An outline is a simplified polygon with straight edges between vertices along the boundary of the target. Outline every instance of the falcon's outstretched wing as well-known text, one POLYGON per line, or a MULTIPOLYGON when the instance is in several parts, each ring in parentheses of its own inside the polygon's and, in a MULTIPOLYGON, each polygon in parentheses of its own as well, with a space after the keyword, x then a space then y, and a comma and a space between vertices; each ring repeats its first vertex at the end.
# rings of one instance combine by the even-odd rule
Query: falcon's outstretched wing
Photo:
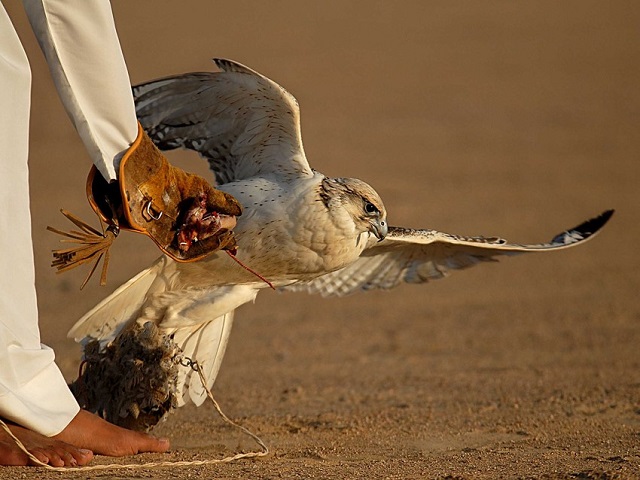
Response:
POLYGON ((430 230, 419 230, 391 227, 385 240, 365 250, 357 261, 350 266, 319 277, 310 282, 293 284, 282 289, 292 291, 306 291, 327 296, 342 296, 357 292, 373 289, 390 289, 402 283, 423 283, 431 280, 445 277, 450 270, 467 268, 480 262, 497 261, 496 257, 502 255, 514 255, 531 252, 543 252, 571 247, 592 238, 607 222, 613 214, 613 210, 608 210, 598 216, 556 236, 548 243, 530 245, 510 244, 504 239, 479 237, 463 237, 430 230))
POLYGON ((260 74, 242 65, 229 60, 213 59, 222 72, 184 74, 166 78, 133 87, 137 115, 143 127, 159 148, 167 150, 182 147, 195 150, 207 159, 219 184, 271 173, 280 176, 299 177, 313 175, 304 153, 301 136, 299 107, 296 99, 282 87, 260 74))

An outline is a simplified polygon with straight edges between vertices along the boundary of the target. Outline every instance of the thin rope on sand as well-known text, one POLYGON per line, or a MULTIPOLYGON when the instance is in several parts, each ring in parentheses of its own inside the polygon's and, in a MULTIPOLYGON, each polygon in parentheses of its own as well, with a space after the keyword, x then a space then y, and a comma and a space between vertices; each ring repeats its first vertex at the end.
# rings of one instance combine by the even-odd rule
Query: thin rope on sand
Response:
POLYGON ((14 435, 5 422, 0 419, 0 426, 8 433, 18 446, 29 458, 36 465, 41 466, 51 471, 66 472, 95 470, 122 469, 134 470, 132 469, 167 467, 198 466, 215 464, 228 463, 241 459, 256 458, 268 455, 269 450, 265 443, 254 433, 230 419, 225 415, 209 389, 206 385, 206 381, 200 365, 194 361, 190 361, 191 367, 197 372, 210 400, 211 400, 217 412, 225 422, 240 430, 244 433, 252 438, 260 447, 261 451, 241 453, 219 459, 215 459, 184 461, 173 461, 151 462, 136 464, 106 464, 77 467, 55 467, 42 462, 29 452, 21 441, 14 435))

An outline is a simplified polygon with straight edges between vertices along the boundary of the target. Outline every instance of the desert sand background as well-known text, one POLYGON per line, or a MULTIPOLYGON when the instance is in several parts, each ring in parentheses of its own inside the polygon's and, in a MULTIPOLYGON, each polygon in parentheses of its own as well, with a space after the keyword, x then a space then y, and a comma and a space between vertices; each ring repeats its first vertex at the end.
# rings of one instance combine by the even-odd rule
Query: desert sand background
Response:
MULTIPOLYGON (((217 466, 67 474, 65 478, 535 478, 640 478, 640 308, 639 304, 640 172, 640 3, 633 1, 551 1, 517 2, 377 1, 167 2, 142 0, 112 4, 133 84, 176 73, 213 70, 212 57, 227 57, 244 63, 282 84, 300 100, 305 147, 311 166, 331 176, 356 176, 374 185, 385 201, 391 225, 432 228, 452 233, 498 235, 516 242, 539 242, 611 207, 618 211, 600 236, 582 247, 554 254, 519 257, 457 273, 447 280, 336 299, 264 291, 254 305, 241 307, 214 393, 227 414, 258 433, 272 450, 267 458, 217 466)), ((28 50, 34 75, 30 155, 34 243, 43 341, 55 348, 59 364, 70 380, 76 373, 81 351, 65 334, 83 313, 158 256, 151 242, 133 234, 120 236, 113 255, 107 288, 93 283, 79 292, 84 271, 57 276, 48 264, 58 238, 44 230, 47 225, 66 226, 60 206, 90 219, 83 188, 90 161, 61 106, 18 0, 4 1, 28 50)), ((251 442, 223 425, 210 405, 182 408, 155 431, 172 439, 172 453, 125 459, 131 461, 207 459, 254 447, 251 442)), ((3 478, 62 478, 37 468, 0 469, 3 478)), ((192 155, 171 155, 181 165, 205 173, 205 164, 192 155)))

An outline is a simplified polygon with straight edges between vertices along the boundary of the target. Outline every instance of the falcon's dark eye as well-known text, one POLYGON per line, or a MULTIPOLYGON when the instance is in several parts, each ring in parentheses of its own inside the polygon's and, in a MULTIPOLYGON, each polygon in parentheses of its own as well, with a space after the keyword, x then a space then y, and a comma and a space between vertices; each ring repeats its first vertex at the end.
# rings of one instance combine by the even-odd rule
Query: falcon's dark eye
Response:
POLYGON ((365 205, 365 209, 366 213, 371 214, 379 213, 379 211, 377 207, 371 203, 370 202, 366 202, 365 205))

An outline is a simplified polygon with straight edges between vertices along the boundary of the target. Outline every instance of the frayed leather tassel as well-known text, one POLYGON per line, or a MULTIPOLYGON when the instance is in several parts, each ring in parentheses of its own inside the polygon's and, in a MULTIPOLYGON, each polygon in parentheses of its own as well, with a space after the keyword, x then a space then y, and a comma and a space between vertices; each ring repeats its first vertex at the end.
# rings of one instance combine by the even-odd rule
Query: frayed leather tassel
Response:
POLYGON ((64 243, 75 243, 79 245, 70 248, 53 250, 53 260, 51 266, 56 268, 58 273, 65 272, 76 267, 96 260, 80 288, 83 289, 95 271, 101 259, 104 259, 100 279, 100 285, 106 286, 107 272, 110 254, 109 250, 113 242, 119 233, 119 227, 114 224, 104 229, 104 225, 101 221, 102 232, 92 227, 66 210, 61 209, 62 214, 78 227, 81 231, 73 230, 67 232, 48 226, 46 229, 67 238, 59 240, 64 243))

